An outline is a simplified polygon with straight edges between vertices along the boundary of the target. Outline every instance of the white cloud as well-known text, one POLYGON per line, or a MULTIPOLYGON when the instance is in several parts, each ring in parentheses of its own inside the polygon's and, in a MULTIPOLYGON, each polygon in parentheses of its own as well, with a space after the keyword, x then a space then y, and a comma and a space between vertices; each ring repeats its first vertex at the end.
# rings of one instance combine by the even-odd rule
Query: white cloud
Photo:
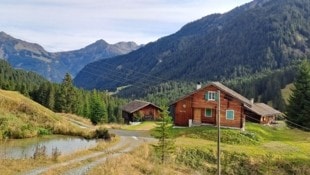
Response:
POLYGON ((152 41, 175 32, 187 23, 212 13, 218 12, 223 13, 237 6, 250 1, 251 0, 171 0, 167 2, 166 0, 22 0, 0 0, 0 30, 4 31, 18 38, 43 45, 49 51, 54 51, 78 49, 99 39, 104 39, 110 43, 114 43, 120 41, 134 41, 141 44, 152 41))

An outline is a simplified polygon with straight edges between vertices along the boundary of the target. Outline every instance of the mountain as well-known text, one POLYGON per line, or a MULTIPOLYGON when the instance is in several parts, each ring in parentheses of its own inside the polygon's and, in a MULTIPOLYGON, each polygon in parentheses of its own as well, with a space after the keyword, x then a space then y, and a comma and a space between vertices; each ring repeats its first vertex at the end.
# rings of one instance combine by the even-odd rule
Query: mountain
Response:
POLYGON ((133 42, 121 42, 114 44, 109 44, 103 40, 100 40, 81 49, 72 51, 51 53, 47 51, 41 46, 37 44, 31 43, 17 39, 3 32, 0 32, 0 58, 4 59, 10 63, 14 68, 18 68, 36 72, 50 80, 58 82, 61 81, 64 76, 67 72, 74 76, 87 64, 97 60, 112 57, 119 55, 128 53, 139 48, 140 46, 133 42))
POLYGON ((255 0, 251 2, 236 8, 224 14, 213 14, 187 24, 174 34, 162 38, 155 42, 150 43, 139 49, 128 54, 105 60, 101 60, 87 65, 78 73, 74 81, 77 86, 89 89, 107 89, 111 90, 121 86, 126 86, 137 87, 141 90, 159 83, 172 80, 185 81, 211 81, 209 80, 221 81, 238 77, 243 77, 261 72, 284 68, 296 62, 302 57, 308 56, 310 52, 310 0, 255 0))

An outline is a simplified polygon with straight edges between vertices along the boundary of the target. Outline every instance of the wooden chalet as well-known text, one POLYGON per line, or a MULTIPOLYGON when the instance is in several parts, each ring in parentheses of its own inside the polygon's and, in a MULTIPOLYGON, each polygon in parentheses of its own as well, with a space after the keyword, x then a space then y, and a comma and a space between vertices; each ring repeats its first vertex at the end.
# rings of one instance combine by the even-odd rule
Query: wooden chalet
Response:
POLYGON ((251 101, 229 88, 218 82, 212 82, 201 88, 197 86, 197 90, 188 95, 181 98, 174 102, 170 106, 170 112, 174 119, 174 124, 177 126, 188 126, 191 121, 193 125, 209 124, 213 125, 217 125, 217 119, 218 111, 220 111, 220 122, 221 126, 239 128, 244 128, 245 118, 245 106, 251 107, 251 101))
POLYGON ((281 112, 271 107, 266 104, 262 103, 253 103, 253 101, 251 107, 246 107, 245 113, 246 115, 246 120, 249 121, 257 123, 266 124, 270 124, 276 120, 276 117, 282 114, 281 112))
POLYGON ((159 117, 159 113, 161 110, 159 107, 149 102, 139 100, 135 100, 127 104, 122 107, 122 115, 126 123, 132 122, 135 121, 135 117, 139 116, 142 120, 155 120, 159 117))

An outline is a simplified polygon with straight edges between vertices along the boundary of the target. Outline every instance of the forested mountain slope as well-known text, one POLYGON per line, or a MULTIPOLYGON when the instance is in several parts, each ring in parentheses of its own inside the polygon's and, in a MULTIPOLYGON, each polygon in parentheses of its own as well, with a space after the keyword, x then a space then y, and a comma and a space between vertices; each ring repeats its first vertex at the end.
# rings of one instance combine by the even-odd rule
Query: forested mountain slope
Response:
POLYGON ((24 95, 28 95, 29 92, 39 87, 42 83, 46 82, 48 81, 41 76, 33 72, 29 72, 24 70, 20 70, 12 68, 10 64, 6 61, 0 59, 0 89, 9 90, 13 90, 18 91, 24 94, 24 95))
POLYGON ((114 89, 120 86, 133 85, 142 89, 170 80, 191 81, 208 81, 212 80, 221 81, 238 77, 242 77, 261 72, 284 68, 294 63, 301 58, 309 55, 310 49, 310 0, 256 0, 224 14, 215 14, 207 16, 186 25, 174 34, 160 39, 128 54, 111 59, 101 60, 87 65, 75 78, 75 85, 88 89, 114 89))
MULTIPOLYGON (((35 73, 22 70, 15 69, 7 62, 0 59, 0 90, 18 91, 24 95, 23 98, 29 97, 28 101, 33 100, 52 111, 66 113, 76 114, 89 118, 94 122, 122 122, 122 117, 119 108, 127 101, 112 96, 106 92, 95 91, 86 91, 73 86, 71 77, 68 73, 61 84, 52 83, 48 81, 41 76, 35 73)), ((2 110, 0 105, 0 123, 1 121, 1 112, 2 110)), ((0 140, 1 138, 1 132, 0 134, 0 140)), ((0 102, 1 104, 1 97, 0 102)))

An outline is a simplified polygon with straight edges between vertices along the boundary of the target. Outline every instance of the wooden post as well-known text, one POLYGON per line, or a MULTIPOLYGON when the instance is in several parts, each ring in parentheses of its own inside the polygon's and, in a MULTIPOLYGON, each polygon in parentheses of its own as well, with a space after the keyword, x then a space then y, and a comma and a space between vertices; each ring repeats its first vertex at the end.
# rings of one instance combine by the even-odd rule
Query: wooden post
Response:
POLYGON ((218 124, 217 122, 218 129, 218 133, 217 148, 217 160, 218 158, 217 163, 218 175, 222 174, 221 173, 220 158, 220 125, 221 127, 220 122, 220 113, 221 111, 220 104, 221 106, 220 101, 221 97, 220 96, 220 90, 217 91, 218 105, 218 116, 217 114, 218 120, 217 119, 218 124))

